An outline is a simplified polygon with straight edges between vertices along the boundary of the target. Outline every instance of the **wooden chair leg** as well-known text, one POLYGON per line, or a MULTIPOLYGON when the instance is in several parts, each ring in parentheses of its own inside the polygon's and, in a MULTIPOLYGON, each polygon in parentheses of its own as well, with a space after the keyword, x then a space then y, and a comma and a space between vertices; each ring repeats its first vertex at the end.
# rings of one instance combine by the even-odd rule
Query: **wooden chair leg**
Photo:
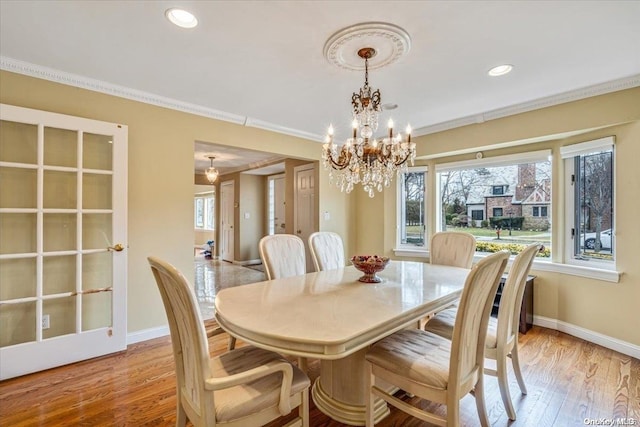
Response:
POLYGON ((184 409, 180 403, 178 403, 177 410, 176 423, 176 427, 185 427, 186 425, 186 420, 187 418, 186 413, 184 409))
POLYGON ((516 414, 511 401, 509 386, 508 381, 507 370, 506 357, 498 357, 497 362, 497 376, 501 397, 508 416, 510 420, 516 420, 516 414))
POLYGON ((236 342, 236 338, 231 336, 229 338, 228 347, 228 351, 235 349, 236 342))
POLYGON ((309 427, 309 391, 308 389, 304 391, 303 390, 302 403, 299 408, 299 414, 302 419, 302 426, 305 427, 309 427))
MULTIPOLYGON (((489 425, 486 408, 484 394, 484 373, 480 372, 478 381, 475 387, 474 392, 474 396, 476 401, 476 405, 478 413, 480 419, 480 423, 482 427, 488 427, 489 425)), ((459 400, 458 403, 459 406, 459 400)), ((449 408, 446 409, 449 410, 449 408)))
POLYGON ((514 372, 520 388, 523 395, 527 395, 527 390, 521 371, 519 360, 517 344, 516 342, 511 352, 511 356, 514 372))

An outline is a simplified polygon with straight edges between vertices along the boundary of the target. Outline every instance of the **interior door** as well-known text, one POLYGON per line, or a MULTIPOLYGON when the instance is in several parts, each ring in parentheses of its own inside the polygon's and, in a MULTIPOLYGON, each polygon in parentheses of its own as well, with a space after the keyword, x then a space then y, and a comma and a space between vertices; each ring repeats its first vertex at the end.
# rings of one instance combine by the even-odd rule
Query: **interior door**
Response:
POLYGON ((222 260, 232 262, 234 261, 234 224, 235 188, 234 181, 229 181, 221 183, 221 251, 220 255, 222 260))
POLYGON ((127 126, 0 104, 0 283, 0 380, 126 349, 126 312, 127 166, 127 126))
POLYGON ((273 184, 270 186, 271 192, 270 198, 272 205, 272 210, 273 214, 271 220, 271 229, 273 230, 273 234, 281 234, 285 233, 285 175, 278 175, 269 178, 273 184))
POLYGON ((315 168, 313 164, 299 166, 294 168, 295 183, 294 210, 294 229, 296 234, 302 239, 305 244, 305 251, 307 268, 307 272, 315 271, 308 247, 308 238, 316 230, 315 221, 315 168))

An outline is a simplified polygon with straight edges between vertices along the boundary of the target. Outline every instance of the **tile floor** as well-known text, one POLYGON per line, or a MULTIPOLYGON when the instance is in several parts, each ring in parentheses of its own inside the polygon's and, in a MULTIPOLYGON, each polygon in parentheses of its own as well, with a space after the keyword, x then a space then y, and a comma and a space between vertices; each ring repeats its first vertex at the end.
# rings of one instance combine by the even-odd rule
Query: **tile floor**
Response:
POLYGON ((194 261, 195 267, 195 281, 194 286, 201 313, 203 319, 211 319, 214 315, 214 303, 216 293, 225 288, 267 280, 265 274, 260 271, 223 261, 207 259, 201 256, 196 256, 194 261))

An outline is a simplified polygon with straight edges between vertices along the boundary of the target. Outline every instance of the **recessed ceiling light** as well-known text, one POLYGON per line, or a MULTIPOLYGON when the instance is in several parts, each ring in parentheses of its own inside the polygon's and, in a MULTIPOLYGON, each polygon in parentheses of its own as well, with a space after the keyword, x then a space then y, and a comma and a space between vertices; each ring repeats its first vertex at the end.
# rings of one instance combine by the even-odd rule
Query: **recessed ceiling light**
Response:
POLYGON ((512 71, 513 67, 512 65, 508 64, 503 64, 505 65, 501 65, 494 67, 488 71, 488 75, 493 76, 499 76, 504 75, 512 71))
POLYGON ((195 16, 189 12, 185 10, 176 8, 171 8, 166 11, 165 15, 169 21, 178 26, 184 28, 193 28, 197 26, 198 22, 195 16))

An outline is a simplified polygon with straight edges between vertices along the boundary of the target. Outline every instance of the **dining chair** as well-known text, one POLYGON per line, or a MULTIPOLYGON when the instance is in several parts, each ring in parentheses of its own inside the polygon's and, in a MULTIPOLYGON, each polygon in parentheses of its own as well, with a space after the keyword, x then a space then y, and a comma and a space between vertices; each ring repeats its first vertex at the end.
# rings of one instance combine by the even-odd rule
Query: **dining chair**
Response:
POLYGON ((292 408, 298 408, 298 416, 288 425, 309 427, 309 410, 308 393, 310 382, 306 374, 276 353, 250 346, 231 351, 216 357, 210 357, 206 334, 193 290, 183 275, 173 265, 154 257, 149 257, 148 261, 158 286, 168 319, 176 369, 177 385, 177 407, 176 426, 185 426, 187 418, 195 426, 261 426, 291 412, 292 408))
POLYGON ((304 243, 298 236, 287 234, 276 234, 263 237, 259 242, 259 249, 260 257, 264 266, 267 279, 270 280, 298 275, 302 275, 306 273, 306 264, 304 243))
MULTIPOLYGON (((516 413, 513 407, 508 386, 507 365, 507 357, 511 358, 514 372, 522 394, 527 395, 526 386, 521 372, 518 354, 518 328, 521 308, 527 277, 530 271, 534 258, 543 246, 538 243, 527 246, 520 254, 515 257, 504 285, 497 318, 490 317, 487 332, 485 348, 485 358, 496 361, 496 370, 485 368, 485 373, 497 376, 501 397, 510 420, 516 420, 516 413)), ((427 331, 448 339, 452 338, 457 314, 455 307, 440 312, 427 323, 425 327, 427 331)))
POLYGON ((314 232, 309 237, 308 241, 310 252, 316 271, 321 271, 341 268, 345 267, 344 245, 340 235, 333 232, 314 232))
MULTIPOLYGON (((306 274, 306 263, 304 243, 298 236, 287 234, 276 234, 263 237, 259 242, 259 251, 261 259, 265 269, 267 280, 271 280, 306 274)), ((302 357, 298 357, 298 367, 305 372, 308 372, 307 359, 302 357)), ((235 337, 230 337, 229 347, 235 346, 235 337)))
POLYGON ((446 265, 465 268, 471 268, 476 248, 476 239, 472 234, 464 232, 445 231, 435 233, 431 238, 429 251, 430 263, 435 264, 446 265))
POLYGON ((481 426, 487 426, 488 422, 484 400, 483 379, 483 356, 489 316, 500 278, 505 268, 509 255, 508 251, 501 251, 484 258, 473 267, 467 276, 461 296, 452 340, 448 340, 430 332, 419 329, 404 329, 385 338, 372 346, 366 353, 366 371, 368 396, 366 400, 366 426, 373 427, 374 401, 376 396, 412 416, 441 426, 459 426, 459 401, 468 393, 473 391, 481 426), (446 417, 422 410, 389 393, 375 383, 378 379, 418 397, 447 406, 446 417))

